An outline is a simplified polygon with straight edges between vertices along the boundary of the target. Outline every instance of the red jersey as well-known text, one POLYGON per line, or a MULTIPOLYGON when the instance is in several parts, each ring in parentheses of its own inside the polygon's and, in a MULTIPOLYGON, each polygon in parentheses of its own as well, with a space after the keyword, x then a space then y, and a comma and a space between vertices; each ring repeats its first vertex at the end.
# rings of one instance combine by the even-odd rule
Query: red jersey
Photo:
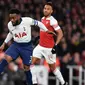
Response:
MULTIPOLYGON (((54 45, 54 41, 53 34, 49 34, 46 32, 42 30, 40 30, 40 40, 39 45, 43 47, 50 48, 52 48, 54 45)), ((51 16, 47 18, 43 17, 41 21, 42 21, 42 22, 46 27, 48 30, 52 31, 60 29, 60 28, 56 19, 52 16, 51 16)))

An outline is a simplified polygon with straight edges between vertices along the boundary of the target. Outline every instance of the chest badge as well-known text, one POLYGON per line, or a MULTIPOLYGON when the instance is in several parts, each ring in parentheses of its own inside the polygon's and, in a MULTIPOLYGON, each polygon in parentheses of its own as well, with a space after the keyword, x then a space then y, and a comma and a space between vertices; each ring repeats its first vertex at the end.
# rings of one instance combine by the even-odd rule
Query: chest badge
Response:
POLYGON ((50 22, 46 21, 46 25, 47 24, 50 22))

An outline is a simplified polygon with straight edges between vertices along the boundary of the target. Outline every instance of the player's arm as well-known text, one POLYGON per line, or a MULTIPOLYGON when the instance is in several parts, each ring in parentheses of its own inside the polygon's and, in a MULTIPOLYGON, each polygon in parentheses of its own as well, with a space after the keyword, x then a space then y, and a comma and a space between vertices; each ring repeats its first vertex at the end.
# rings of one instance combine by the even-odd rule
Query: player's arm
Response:
POLYGON ((63 36, 63 33, 61 29, 57 29, 59 30, 56 30, 57 36, 56 37, 56 41, 54 47, 52 48, 52 52, 54 55, 57 51, 57 43, 58 45, 61 40, 63 36))
POLYGON ((34 25, 37 25, 40 29, 44 29, 43 30, 48 32, 48 30, 43 23, 37 20, 34 20, 34 25))
POLYGON ((57 34, 56 39, 55 45, 59 44, 59 43, 61 40, 63 36, 63 33, 61 28, 58 24, 57 20, 53 19, 52 21, 51 19, 51 24, 54 29, 56 33, 57 34))
POLYGON ((8 42, 12 39, 12 34, 9 32, 6 38, 3 43, 0 47, 0 51, 4 51, 3 50, 8 42))
POLYGON ((41 29, 42 29, 48 33, 50 34, 57 35, 55 33, 47 29, 46 26, 41 22, 36 20, 34 21, 38 23, 36 24, 35 22, 35 26, 36 25, 41 29))
POLYGON ((51 20, 53 21, 51 23, 54 29, 57 34, 55 44, 53 48, 52 49, 52 53, 55 54, 57 49, 57 43, 58 45, 61 40, 63 36, 63 34, 62 30, 58 24, 59 23, 55 20, 51 20))
POLYGON ((28 18, 28 21, 30 25, 35 25, 36 27, 36 25, 41 29, 47 32, 48 30, 43 23, 37 20, 31 19, 33 18, 28 18))
POLYGON ((52 34, 56 36, 55 32, 48 30, 45 25, 41 22, 37 20, 34 20, 34 25, 36 25, 41 29, 42 29, 47 32, 47 33, 52 34))
POLYGON ((6 44, 13 38, 13 36, 11 32, 9 32, 5 40, 4 41, 5 45, 6 44))
POLYGON ((57 45, 61 40, 63 36, 63 32, 62 32, 61 28, 57 30, 56 29, 56 33, 57 33, 55 45, 57 45))

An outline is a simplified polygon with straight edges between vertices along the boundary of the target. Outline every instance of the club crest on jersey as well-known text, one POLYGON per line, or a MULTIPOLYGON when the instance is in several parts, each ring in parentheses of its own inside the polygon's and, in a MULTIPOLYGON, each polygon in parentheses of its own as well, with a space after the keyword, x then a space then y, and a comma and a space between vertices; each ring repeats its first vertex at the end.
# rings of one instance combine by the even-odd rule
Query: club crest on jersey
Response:
POLYGON ((50 22, 46 21, 46 25, 47 24, 50 22))
POLYGON ((27 36, 26 32, 21 33, 15 34, 15 37, 21 38, 25 36, 27 36))

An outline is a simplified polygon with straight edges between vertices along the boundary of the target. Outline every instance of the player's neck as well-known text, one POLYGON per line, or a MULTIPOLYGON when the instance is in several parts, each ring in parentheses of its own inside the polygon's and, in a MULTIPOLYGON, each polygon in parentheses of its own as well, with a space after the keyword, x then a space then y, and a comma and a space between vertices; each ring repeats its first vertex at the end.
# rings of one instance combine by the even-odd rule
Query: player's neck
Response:
POLYGON ((18 20, 18 24, 20 24, 22 20, 22 18, 21 18, 18 20))
POLYGON ((51 15, 47 16, 43 16, 46 18, 49 18, 51 15))

